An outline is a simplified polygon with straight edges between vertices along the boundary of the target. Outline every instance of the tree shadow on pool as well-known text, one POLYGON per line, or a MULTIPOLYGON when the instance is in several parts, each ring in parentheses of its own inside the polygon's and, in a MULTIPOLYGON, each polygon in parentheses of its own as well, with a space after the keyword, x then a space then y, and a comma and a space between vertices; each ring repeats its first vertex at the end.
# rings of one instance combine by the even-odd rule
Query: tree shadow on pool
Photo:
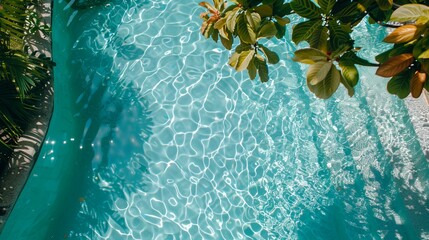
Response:
POLYGON ((70 209, 62 210, 62 214, 70 216, 56 217, 65 221, 51 227, 49 232, 52 237, 65 237, 72 239, 88 236, 91 240, 99 234, 106 233, 111 224, 125 232, 127 227, 123 218, 114 208, 117 201, 127 202, 131 194, 137 191, 144 191, 145 174, 147 173, 148 162, 144 152, 144 145, 152 134, 152 121, 146 100, 140 97, 138 90, 132 83, 124 83, 119 76, 119 72, 112 72, 112 58, 97 53, 91 57, 75 51, 83 61, 75 62, 71 69, 81 69, 72 78, 83 82, 78 91, 70 91, 79 93, 72 98, 75 99, 73 121, 77 122, 77 134, 74 141, 76 149, 76 156, 71 156, 75 162, 73 172, 78 174, 72 178, 77 182, 66 184, 72 189, 67 203, 61 207, 70 206, 70 209))

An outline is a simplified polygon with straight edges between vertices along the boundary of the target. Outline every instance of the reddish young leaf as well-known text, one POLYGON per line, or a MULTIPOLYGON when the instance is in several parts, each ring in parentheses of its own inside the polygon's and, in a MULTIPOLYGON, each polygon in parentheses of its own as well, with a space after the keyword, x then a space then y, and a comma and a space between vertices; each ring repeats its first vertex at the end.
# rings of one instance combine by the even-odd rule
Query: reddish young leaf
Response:
POLYGON ((391 43, 403 43, 408 42, 417 38, 420 36, 420 29, 415 25, 405 25, 398 28, 397 28, 384 39, 384 42, 391 43))
POLYGON ((404 70, 414 61, 414 56, 410 53, 406 53, 396 56, 392 57, 388 60, 379 66, 379 67, 376 72, 377 75, 384 77, 391 77, 396 75, 404 70))
POLYGON ((418 71, 417 70, 411 79, 410 84, 410 88, 411 94, 414 98, 418 98, 421 94, 425 83, 426 81, 426 73, 422 73, 418 71))

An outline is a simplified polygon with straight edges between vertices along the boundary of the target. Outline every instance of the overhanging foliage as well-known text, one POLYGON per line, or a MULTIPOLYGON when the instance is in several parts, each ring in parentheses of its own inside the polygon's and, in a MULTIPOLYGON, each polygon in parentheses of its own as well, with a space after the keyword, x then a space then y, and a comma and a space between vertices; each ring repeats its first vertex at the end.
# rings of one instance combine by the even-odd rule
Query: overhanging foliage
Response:
POLYGON ((268 64, 275 64, 280 61, 278 54, 263 46, 259 40, 273 38, 283 38, 285 34, 285 25, 290 22, 287 15, 297 14, 304 20, 294 26, 291 39, 294 43, 307 42, 309 47, 295 51, 294 61, 310 64, 307 74, 307 84, 309 88, 317 97, 325 99, 331 97, 341 84, 347 89, 349 95, 353 96, 355 87, 359 80, 359 73, 356 65, 378 67, 376 74, 383 77, 391 77, 387 87, 389 92, 403 98, 410 94, 414 97, 419 97, 423 89, 429 89, 428 73, 429 67, 429 1, 407 0, 392 1, 392 0, 294 0, 290 2, 282 0, 213 0, 213 4, 204 1, 199 4, 208 10, 200 15, 203 20, 201 32, 206 38, 211 38, 216 42, 220 39, 224 47, 230 50, 237 38, 239 42, 229 60, 229 65, 238 71, 247 70, 250 78, 254 80, 258 74, 262 82, 268 81, 268 64), (355 53, 361 49, 354 45, 354 40, 351 36, 355 26, 364 19, 368 19, 369 23, 377 23, 384 26, 390 26, 390 22, 400 23, 398 27, 383 40, 394 44, 392 48, 376 57, 377 64, 360 57, 355 53))

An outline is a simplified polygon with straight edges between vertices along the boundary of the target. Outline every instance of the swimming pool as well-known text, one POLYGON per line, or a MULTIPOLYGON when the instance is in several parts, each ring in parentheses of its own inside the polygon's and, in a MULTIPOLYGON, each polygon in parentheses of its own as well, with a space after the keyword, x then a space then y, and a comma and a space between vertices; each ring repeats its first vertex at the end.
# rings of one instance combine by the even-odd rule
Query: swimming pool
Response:
MULTIPOLYGON (((349 98, 343 88, 328 101, 316 99, 305 86, 305 67, 291 60, 295 45, 286 41, 275 41, 268 44, 281 53, 281 63, 270 68, 271 80, 265 84, 248 80, 246 74, 236 73, 226 64, 229 54, 211 41, 204 40, 199 32, 199 0, 187 1, 157 0, 113 0, 109 5, 74 12, 63 0, 54 3, 53 29, 55 70, 55 109, 46 141, 32 174, 2 232, 1 239, 308 239, 429 239, 428 166, 403 102, 385 92, 386 79, 375 77, 373 69, 363 69, 362 80, 353 98, 349 98)), ((387 46, 378 43, 385 35, 384 29, 364 24, 360 26, 362 55, 373 56, 387 46)))

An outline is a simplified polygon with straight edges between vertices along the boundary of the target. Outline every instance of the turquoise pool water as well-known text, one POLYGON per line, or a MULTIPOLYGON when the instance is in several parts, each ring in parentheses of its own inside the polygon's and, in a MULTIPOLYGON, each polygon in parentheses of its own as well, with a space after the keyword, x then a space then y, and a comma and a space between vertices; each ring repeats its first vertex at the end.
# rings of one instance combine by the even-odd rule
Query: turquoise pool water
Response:
MULTIPOLYGON (((280 52, 282 61, 270 69, 271 81, 265 84, 247 79, 247 75, 234 72, 226 63, 230 53, 221 49, 220 45, 203 39, 199 32, 199 0, 186 1, 160 0, 149 1, 113 0, 109 5, 74 12, 64 1, 55 1, 53 35, 55 68, 55 110, 47 138, 35 168, 2 233, 1 239, 294 239, 429 239, 429 168, 412 126, 404 103, 385 92, 386 79, 375 77, 373 69, 362 69, 362 78, 354 98, 349 98, 343 88, 331 100, 318 100, 306 89, 304 76, 306 67, 291 61, 295 47, 291 42, 273 41, 268 45, 280 52)), ((387 46, 378 43, 385 35, 384 29, 362 23, 356 36, 365 56, 373 56, 387 46)))

